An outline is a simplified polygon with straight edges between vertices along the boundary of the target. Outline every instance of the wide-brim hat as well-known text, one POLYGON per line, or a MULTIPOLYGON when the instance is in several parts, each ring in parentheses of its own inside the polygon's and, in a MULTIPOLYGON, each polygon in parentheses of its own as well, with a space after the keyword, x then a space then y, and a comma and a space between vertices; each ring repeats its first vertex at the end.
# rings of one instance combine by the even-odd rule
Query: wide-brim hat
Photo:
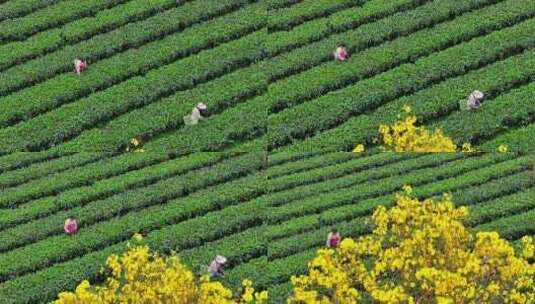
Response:
POLYGON ((215 259, 216 263, 220 264, 224 264, 228 261, 227 260, 224 256, 218 255, 215 259))
POLYGON ((206 110, 207 108, 207 107, 204 103, 200 102, 202 103, 198 103, 196 107, 201 110, 206 110))
POLYGON ((476 90, 472 92, 473 96, 478 99, 480 99, 484 97, 484 96, 483 92, 479 91, 480 90, 476 90))

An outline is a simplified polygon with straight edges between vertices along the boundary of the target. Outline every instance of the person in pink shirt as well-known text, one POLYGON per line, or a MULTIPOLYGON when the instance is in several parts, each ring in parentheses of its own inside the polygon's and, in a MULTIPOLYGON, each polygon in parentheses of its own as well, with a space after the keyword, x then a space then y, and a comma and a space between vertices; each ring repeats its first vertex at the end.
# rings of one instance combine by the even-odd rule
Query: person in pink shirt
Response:
POLYGON ((328 234, 326 243, 326 247, 333 248, 338 247, 339 243, 340 245, 341 237, 337 229, 333 229, 333 231, 328 234))
POLYGON ((75 59, 74 61, 75 71, 76 72, 78 76, 87 68, 87 62, 84 60, 79 59, 75 59))
POLYGON ((69 216, 71 217, 67 218, 64 224, 64 229, 67 234, 75 234, 78 230, 78 225, 75 217, 73 216, 69 216))
POLYGON ((346 48, 342 45, 340 45, 333 54, 334 54, 334 56, 335 60, 340 61, 345 61, 348 59, 349 55, 346 48))

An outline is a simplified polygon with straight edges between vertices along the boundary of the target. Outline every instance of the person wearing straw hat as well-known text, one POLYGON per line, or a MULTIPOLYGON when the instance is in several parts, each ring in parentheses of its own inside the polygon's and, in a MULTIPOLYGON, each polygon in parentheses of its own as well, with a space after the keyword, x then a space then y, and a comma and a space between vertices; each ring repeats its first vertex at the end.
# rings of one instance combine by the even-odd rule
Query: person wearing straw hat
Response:
POLYGON ((208 269, 209 272, 212 277, 219 276, 224 276, 223 268, 226 264, 227 263, 227 259, 223 256, 219 255, 217 255, 211 263, 208 269))
POLYGON ((477 90, 474 90, 469 96, 466 102, 467 104, 467 108, 471 111, 473 111, 479 108, 480 107, 484 97, 484 95, 481 91, 477 90))
POLYGON ((196 125, 200 120, 204 118, 203 115, 208 107, 203 103, 201 102, 196 105, 192 110, 191 114, 184 116, 184 121, 185 125, 196 125))

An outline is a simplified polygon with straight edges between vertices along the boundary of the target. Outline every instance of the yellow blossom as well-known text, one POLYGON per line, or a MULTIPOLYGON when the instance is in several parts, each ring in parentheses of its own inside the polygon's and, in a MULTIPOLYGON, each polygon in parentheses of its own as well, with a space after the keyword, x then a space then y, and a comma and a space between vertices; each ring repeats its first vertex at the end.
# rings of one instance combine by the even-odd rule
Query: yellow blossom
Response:
POLYGON ((358 153, 364 152, 365 149, 364 146, 365 145, 359 144, 353 149, 353 151, 351 152, 358 153))
POLYGON ((508 146, 504 144, 501 144, 497 149, 498 152, 503 153, 507 153, 508 151, 508 146))
POLYGON ((402 188, 405 193, 410 194, 411 194, 413 190, 411 186, 409 185, 404 185, 402 188))

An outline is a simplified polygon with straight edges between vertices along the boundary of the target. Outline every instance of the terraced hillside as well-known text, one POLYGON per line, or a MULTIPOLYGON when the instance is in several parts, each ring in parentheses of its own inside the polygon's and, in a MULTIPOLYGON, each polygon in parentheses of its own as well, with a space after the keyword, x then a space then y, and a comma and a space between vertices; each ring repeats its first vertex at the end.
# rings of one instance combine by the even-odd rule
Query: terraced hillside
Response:
POLYGON ((281 303, 288 292, 290 275, 304 272, 307 263, 332 227, 337 227, 345 236, 356 236, 369 231, 366 221, 375 206, 392 204, 395 193, 405 184, 412 184, 418 197, 433 197, 449 191, 457 203, 469 205, 471 211, 470 224, 478 229, 498 229, 507 239, 515 240, 524 234, 535 235, 535 184, 533 156, 508 154, 376 154, 324 153, 292 154, 281 153, 266 157, 266 153, 197 153, 184 155, 156 153, 110 154, 94 153, 67 154, 66 153, 12 153, 0 157, 0 303, 37 303, 53 299, 60 290, 73 289, 81 279, 102 280, 99 270, 107 255, 123 250, 128 239, 136 232, 143 232, 152 248, 164 252, 177 249, 189 265, 199 270, 217 254, 224 254, 230 260, 224 281, 232 286, 238 286, 244 277, 251 277, 259 288, 269 289, 272 303, 281 303), (81 230, 74 236, 65 235, 62 230, 63 220, 72 213, 80 220, 81 230))
POLYGON ((531 139, 535 134, 535 57, 533 31, 535 27, 535 2, 528 0, 474 0, 462 1, 440 0, 397 0, 319 1, 276 1, 268 24, 270 32, 266 45, 271 52, 279 53, 281 48, 287 50, 267 62, 269 84, 266 103, 269 110, 267 144, 270 149, 285 151, 313 151, 318 149, 349 150, 359 143, 371 145, 381 123, 392 123, 404 104, 410 105, 421 123, 434 127, 440 127, 459 144, 468 141, 485 151, 493 151, 503 143, 520 150, 535 150, 531 139), (476 114, 459 110, 459 101, 467 97, 476 88, 486 93, 486 101, 476 114), (347 62, 333 62, 332 53, 339 43, 345 43, 351 55, 347 62))
MULTIPOLYGON (((162 150, 172 145, 173 149, 218 150, 220 138, 225 138, 228 145, 239 145, 249 138, 235 136, 233 129, 243 121, 252 120, 259 124, 257 132, 265 132, 266 114, 264 110, 249 113, 243 117, 237 117, 239 104, 256 104, 255 97, 265 92, 267 85, 263 67, 265 54, 263 47, 266 35, 266 5, 257 0, 89 0, 82 3, 78 1, 11 0, 0 3, 0 144, 2 151, 39 151, 51 148, 55 151, 123 151, 130 138, 138 135, 144 141, 150 141, 146 149, 162 150), (183 118, 199 101, 207 104, 210 123, 196 128, 184 127, 183 118), (89 64, 88 69, 79 77, 74 73, 73 58, 85 58, 89 64), (217 136, 196 136, 206 128, 212 130, 217 136)), ((264 145, 259 143, 247 145, 249 150, 264 150, 264 145)))

